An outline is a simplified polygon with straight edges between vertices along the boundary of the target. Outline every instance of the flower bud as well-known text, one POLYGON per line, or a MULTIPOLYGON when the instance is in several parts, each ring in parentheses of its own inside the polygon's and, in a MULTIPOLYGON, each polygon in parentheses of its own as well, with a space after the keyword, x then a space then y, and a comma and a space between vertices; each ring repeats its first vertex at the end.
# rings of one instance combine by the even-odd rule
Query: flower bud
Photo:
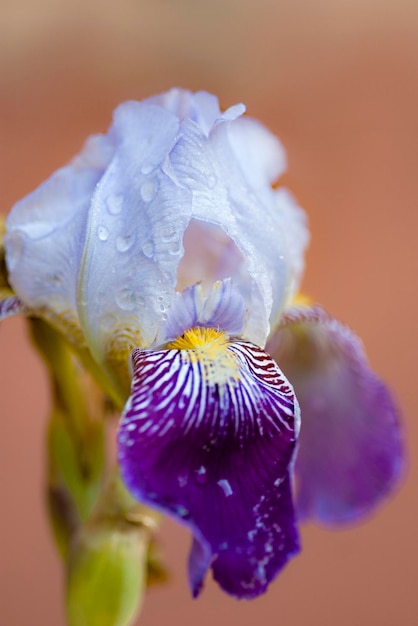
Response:
POLYGON ((69 565, 67 596, 67 614, 69 626, 130 626, 141 607, 146 573, 146 558, 148 539, 148 533, 137 526, 124 521, 114 523, 88 524, 83 528, 74 546, 69 565))

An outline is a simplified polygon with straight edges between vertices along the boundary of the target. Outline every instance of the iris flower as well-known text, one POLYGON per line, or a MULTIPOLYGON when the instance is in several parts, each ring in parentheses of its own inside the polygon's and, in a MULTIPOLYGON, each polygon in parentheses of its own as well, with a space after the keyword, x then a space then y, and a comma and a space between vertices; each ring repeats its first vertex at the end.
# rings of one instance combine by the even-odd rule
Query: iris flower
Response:
POLYGON ((191 593, 198 595, 209 567, 222 589, 241 599, 262 594, 284 565, 300 551, 298 521, 311 519, 324 524, 344 523, 364 517, 395 487, 402 465, 402 446, 396 409, 388 391, 368 365, 360 340, 346 327, 298 295, 308 237, 306 217, 290 193, 276 184, 286 165, 280 141, 256 120, 244 115, 242 103, 222 112, 214 95, 176 90, 139 102, 128 101, 117 107, 109 132, 89 138, 79 156, 13 207, 6 224, 5 248, 9 280, 14 292, 2 301, 1 314, 26 313, 44 318, 92 361, 106 391, 124 407, 118 435, 120 471, 129 490, 137 499, 173 516, 191 530, 193 538, 188 564, 191 593))

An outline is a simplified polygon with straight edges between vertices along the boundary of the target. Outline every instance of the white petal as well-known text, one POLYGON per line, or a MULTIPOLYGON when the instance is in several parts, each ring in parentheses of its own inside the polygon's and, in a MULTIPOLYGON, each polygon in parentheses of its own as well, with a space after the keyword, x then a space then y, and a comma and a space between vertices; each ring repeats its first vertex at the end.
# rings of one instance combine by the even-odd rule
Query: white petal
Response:
POLYGON ((195 124, 185 119, 181 125, 182 135, 170 155, 170 171, 173 177, 182 186, 192 190, 192 214, 194 218, 219 226, 236 245, 245 260, 246 271, 250 278, 250 289, 245 283, 246 300, 248 315, 244 336, 258 345, 264 345, 268 332, 270 314, 275 320, 287 299, 289 270, 285 240, 274 191, 266 185, 262 192, 248 180, 229 142, 228 130, 235 122, 217 124, 207 141, 195 124))
POLYGON ((234 124, 227 125, 228 138, 237 160, 248 182, 259 191, 268 190, 270 184, 274 183, 280 175, 286 171, 286 154, 279 140, 260 123, 256 120, 248 117, 238 119, 234 124))
POLYGON ((217 121, 230 120, 234 120, 245 112, 245 106, 241 104, 234 105, 222 113, 220 109, 218 99, 215 95, 202 91, 194 93, 183 89, 175 88, 163 93, 149 98, 143 102, 157 105, 162 107, 176 115, 181 122, 184 118, 189 118, 199 126, 207 137, 210 131, 217 121))
POLYGON ((6 224, 5 249, 10 281, 15 291, 28 307, 59 323, 66 320, 65 324, 79 325, 76 304, 76 291, 77 277, 84 240, 85 227, 91 196, 96 184, 108 162, 112 152, 112 145, 108 138, 98 135, 89 139, 80 155, 69 165, 57 171, 37 189, 16 204, 7 218, 6 224))
POLYGON ((128 101, 116 109, 110 134, 118 146, 114 157, 97 187, 92 199, 79 284, 79 307, 82 326, 91 348, 99 361, 104 361, 109 342, 118 332, 130 335, 137 347, 149 345, 153 342, 173 297, 178 260, 182 251, 182 235, 187 224, 191 201, 189 190, 181 188, 163 173, 162 166, 170 147, 175 143, 179 127, 178 118, 167 111, 157 106, 128 101))
POLYGON ((288 297, 285 307, 289 306, 293 298, 299 290, 301 280, 304 268, 304 257, 309 241, 309 235, 308 222, 306 214, 298 205, 294 197, 288 189, 284 188, 280 188, 275 191, 276 200, 278 211, 278 215, 282 225, 282 231, 285 236, 286 257, 289 267, 289 278, 288 297))

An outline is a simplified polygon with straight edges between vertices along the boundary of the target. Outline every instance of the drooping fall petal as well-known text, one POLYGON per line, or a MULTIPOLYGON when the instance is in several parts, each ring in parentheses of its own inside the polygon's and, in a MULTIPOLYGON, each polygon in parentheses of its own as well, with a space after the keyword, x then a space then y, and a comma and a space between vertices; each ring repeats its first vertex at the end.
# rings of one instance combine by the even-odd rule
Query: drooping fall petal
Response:
POLYGON ((355 520, 370 512, 396 485, 403 466, 403 448, 397 411, 389 390, 369 367, 360 341, 349 329, 330 317, 320 308, 295 308, 288 311, 277 330, 268 343, 267 348, 277 361, 294 387, 301 409, 302 425, 295 468, 297 492, 297 509, 299 517, 327 523, 340 523, 355 520))
POLYGON ((163 350, 155 351, 135 350, 133 356, 134 373, 131 396, 125 408, 119 432, 119 460, 125 482, 134 495, 172 515, 192 529, 194 542, 189 562, 189 576, 193 594, 198 595, 207 569, 212 566, 214 576, 224 590, 237 597, 252 597, 264 592, 270 582, 289 559, 297 553, 299 545, 289 484, 288 467, 294 452, 298 428, 298 406, 291 387, 273 360, 255 345, 242 341, 229 341, 223 332, 201 328, 190 331, 163 350))

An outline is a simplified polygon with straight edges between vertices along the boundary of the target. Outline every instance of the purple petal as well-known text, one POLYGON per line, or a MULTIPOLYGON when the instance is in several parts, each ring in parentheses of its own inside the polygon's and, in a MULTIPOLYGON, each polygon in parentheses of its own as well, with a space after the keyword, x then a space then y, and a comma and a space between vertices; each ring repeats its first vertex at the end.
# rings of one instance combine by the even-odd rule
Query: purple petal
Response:
POLYGON ((0 300, 0 320, 4 319, 11 316, 23 314, 23 315, 28 314, 28 310, 22 301, 16 296, 12 295, 4 298, 0 300))
POLYGON ((199 594, 207 568, 212 565, 215 578, 224 590, 237 597, 252 597, 264 592, 271 581, 288 560, 298 552, 299 546, 288 476, 288 467, 293 455, 298 427, 298 406, 291 388, 274 361, 260 349, 247 342, 222 340, 225 335, 212 329, 199 329, 222 339, 209 342, 202 348, 176 349, 183 339, 171 344, 172 349, 156 351, 135 350, 133 354, 134 375, 131 396, 125 409, 119 433, 119 459, 125 482, 135 496, 174 516, 192 529, 194 541, 189 560, 189 576, 193 594, 199 594))
POLYGON ((369 367, 360 341, 349 329, 330 317, 320 308, 296 308, 289 311, 266 347, 278 362, 293 385, 301 408, 302 426, 295 469, 297 488, 297 510, 300 519, 313 518, 324 523, 341 523, 354 520, 371 511, 395 486, 402 470, 403 450, 397 412, 389 391, 369 367))

